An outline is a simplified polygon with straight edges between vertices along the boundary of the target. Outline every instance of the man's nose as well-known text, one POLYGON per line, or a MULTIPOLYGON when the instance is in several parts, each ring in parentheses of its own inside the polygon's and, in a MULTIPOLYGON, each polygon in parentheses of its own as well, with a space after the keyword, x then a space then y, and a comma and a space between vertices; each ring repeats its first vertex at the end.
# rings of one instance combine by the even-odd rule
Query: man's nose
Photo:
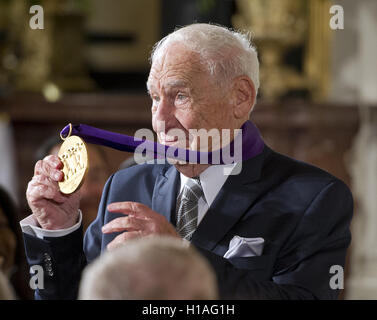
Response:
POLYGON ((173 117, 174 117, 174 111, 173 113, 174 105, 166 98, 162 98, 159 103, 155 116, 157 121, 163 121, 167 122, 168 121, 173 117))

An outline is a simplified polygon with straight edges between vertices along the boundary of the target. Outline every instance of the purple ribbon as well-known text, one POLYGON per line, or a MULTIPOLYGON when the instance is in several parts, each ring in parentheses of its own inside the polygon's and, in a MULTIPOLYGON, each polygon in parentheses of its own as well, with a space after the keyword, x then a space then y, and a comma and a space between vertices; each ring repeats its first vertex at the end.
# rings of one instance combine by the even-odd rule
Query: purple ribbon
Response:
MULTIPOLYGON (((203 163, 201 160, 205 159, 204 163, 210 164, 230 164, 236 162, 244 161, 261 153, 264 146, 263 140, 256 126, 250 121, 246 121, 242 126, 242 153, 237 146, 234 140, 222 149, 216 150, 208 153, 195 151, 164 145, 151 141, 138 139, 134 137, 108 131, 83 124, 76 125, 72 125, 71 135, 75 135, 81 137, 84 141, 88 143, 106 146, 122 151, 137 153, 145 153, 151 155, 155 158, 171 158, 178 160, 194 163, 203 163)), ((61 135, 63 138, 67 137, 70 131, 70 124, 62 128, 61 135)))

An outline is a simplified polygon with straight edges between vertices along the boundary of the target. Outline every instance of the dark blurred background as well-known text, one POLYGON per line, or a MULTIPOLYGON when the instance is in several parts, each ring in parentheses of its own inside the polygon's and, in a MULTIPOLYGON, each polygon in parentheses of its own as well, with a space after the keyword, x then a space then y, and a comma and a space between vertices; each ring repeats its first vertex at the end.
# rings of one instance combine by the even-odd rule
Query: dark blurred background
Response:
MULTIPOLYGON (((8 193, 17 209, 10 226, 30 214, 25 197, 25 192, 37 159, 54 150, 58 142, 59 131, 68 123, 84 123, 117 132, 133 135, 137 129, 151 127, 150 102, 145 89, 149 68, 149 55, 154 43, 178 27, 195 22, 209 22, 249 31, 257 48, 261 66, 260 74, 261 86, 257 104, 251 118, 260 129, 268 145, 277 151, 321 167, 346 182, 352 190, 355 200, 355 213, 352 226, 353 242, 347 259, 346 280, 342 298, 377 298, 377 254, 374 248, 377 242, 377 69, 376 61, 377 1, 367 0, 172 0, 0 0, 0 184, 8 193), (340 5, 344 12, 344 29, 330 29, 330 7, 340 5), (29 23, 34 14, 29 12, 32 5, 40 5, 44 12, 44 29, 32 29, 29 23)), ((90 200, 86 204, 89 212, 98 205, 100 193, 107 176, 118 169, 130 154, 99 147, 92 150, 95 165, 84 189, 90 200)), ((16 265, 7 275, 13 279, 21 267, 16 265)), ((22 299, 31 295, 26 288, 17 292, 22 299)), ((96 214, 91 212, 87 222, 96 214)))

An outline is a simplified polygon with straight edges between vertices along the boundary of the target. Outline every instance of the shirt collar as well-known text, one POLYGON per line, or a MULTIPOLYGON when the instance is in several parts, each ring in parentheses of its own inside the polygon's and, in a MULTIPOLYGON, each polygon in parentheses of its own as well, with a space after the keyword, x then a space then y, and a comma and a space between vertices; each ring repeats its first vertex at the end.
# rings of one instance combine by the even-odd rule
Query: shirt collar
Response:
MULTIPOLYGON (((200 181, 202 186, 205 199, 209 207, 211 206, 221 188, 224 184, 228 177, 229 176, 224 174, 224 168, 229 168, 227 169, 233 168, 236 164, 232 164, 228 165, 214 165, 210 166, 204 171, 199 175, 200 181)), ((190 178, 180 173, 181 184, 180 189, 181 193, 183 187, 187 182, 190 178)))

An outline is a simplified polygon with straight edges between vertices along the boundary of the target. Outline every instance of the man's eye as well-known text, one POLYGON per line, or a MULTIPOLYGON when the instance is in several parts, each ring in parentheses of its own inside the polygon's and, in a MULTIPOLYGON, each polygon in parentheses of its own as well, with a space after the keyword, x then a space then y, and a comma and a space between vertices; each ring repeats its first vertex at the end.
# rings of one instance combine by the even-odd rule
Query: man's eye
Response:
POLYGON ((181 101, 186 99, 188 97, 184 94, 180 93, 178 93, 176 97, 177 100, 181 100, 181 101))
POLYGON ((152 96, 152 100, 156 102, 159 102, 160 100, 159 96, 152 96))

